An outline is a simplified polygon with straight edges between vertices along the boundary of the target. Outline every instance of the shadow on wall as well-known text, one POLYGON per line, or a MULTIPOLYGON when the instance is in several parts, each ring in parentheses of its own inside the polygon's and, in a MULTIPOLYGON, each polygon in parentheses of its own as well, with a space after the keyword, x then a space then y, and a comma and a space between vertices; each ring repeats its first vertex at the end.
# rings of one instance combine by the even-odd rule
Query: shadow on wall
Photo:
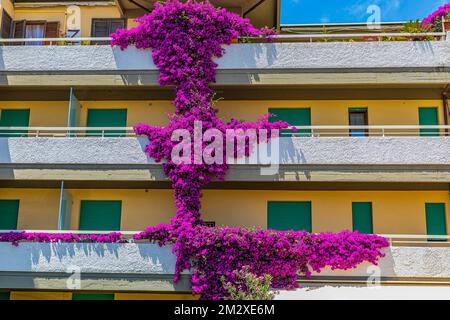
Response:
POLYGON ((8 85, 8 79, 6 73, 6 68, 3 56, 4 55, 4 51, 3 46, 0 46, 0 85, 8 85))
MULTIPOLYGON (((0 136, 0 165, 2 165, 7 164, 7 165, 12 163, 10 147, 9 146, 10 139, 8 138, 1 138, 0 136)), ((0 180, 13 180, 15 179, 14 170, 13 168, 5 167, 0 167, 0 180)), ((1 51, 1 46, 0 49, 1 51)))

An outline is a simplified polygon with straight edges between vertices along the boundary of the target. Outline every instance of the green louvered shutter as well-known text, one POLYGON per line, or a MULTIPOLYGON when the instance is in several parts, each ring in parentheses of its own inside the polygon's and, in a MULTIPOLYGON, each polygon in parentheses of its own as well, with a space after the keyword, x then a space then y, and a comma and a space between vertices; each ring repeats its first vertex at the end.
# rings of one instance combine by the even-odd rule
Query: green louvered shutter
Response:
POLYGON ((10 292, 0 292, 0 300, 10 300, 10 292))
MULTIPOLYGON (((89 127, 127 127, 127 109, 88 109, 87 126, 89 127)), ((124 136, 125 131, 121 130, 114 131, 110 131, 104 134, 108 137, 117 137, 124 136)), ((101 131, 97 130, 89 130, 90 135, 97 136, 101 134, 101 131)))
POLYGON ((352 202, 352 214, 353 230, 365 234, 373 234, 373 222, 372 203, 368 202, 352 202))
MULTIPOLYGON (((23 110, 15 109, 2 109, 0 112, 0 127, 28 127, 29 123, 30 109, 23 110)), ((25 136, 28 131, 24 130, 0 130, 0 137, 18 137, 25 136)))
POLYGON ((121 223, 121 201, 111 201, 81 200, 80 213, 79 230, 96 231, 119 231, 121 223))
POLYGON ((72 300, 114 300, 114 294, 105 294, 87 293, 73 293, 72 296, 72 300))
POLYGON ((17 228, 18 222, 19 204, 19 200, 0 200, 0 230, 16 230, 17 228))
POLYGON ((310 232, 312 231, 311 202, 268 202, 268 222, 267 220, 268 229, 279 230, 302 230, 310 232))
MULTIPOLYGON (((419 108, 419 125, 437 125, 439 124, 438 119, 438 112, 437 108, 419 108)), ((420 131, 420 135, 423 136, 439 136, 439 130, 437 129, 421 129, 420 131)))
MULTIPOLYGON (((311 126, 311 108, 270 108, 269 113, 275 115, 270 118, 270 122, 282 121, 287 121, 290 125, 295 126, 311 126)), ((311 130, 306 130, 298 130, 295 134, 296 136, 300 135, 301 136, 311 136, 311 130)), ((292 131, 290 129, 281 131, 284 132, 291 133, 292 131)))
MULTIPOLYGON (((425 203, 426 219, 426 226, 428 235, 447 235, 446 216, 446 211, 444 203, 425 203)), ((430 240, 439 241, 439 239, 428 239, 430 240)))

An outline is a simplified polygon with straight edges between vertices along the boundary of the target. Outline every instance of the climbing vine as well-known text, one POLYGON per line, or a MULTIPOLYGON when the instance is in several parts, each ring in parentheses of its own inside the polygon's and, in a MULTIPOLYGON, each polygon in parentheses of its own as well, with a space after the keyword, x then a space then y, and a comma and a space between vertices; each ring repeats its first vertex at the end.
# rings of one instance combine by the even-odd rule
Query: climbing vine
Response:
MULTIPOLYGON (((377 263, 378 259, 383 256, 382 250, 389 243, 382 237, 346 231, 338 234, 313 234, 301 231, 282 231, 204 226, 200 216, 202 189, 213 180, 223 180, 228 168, 227 162, 210 164, 196 163, 195 153, 189 154, 190 163, 178 163, 172 157, 172 151, 179 141, 171 138, 176 130, 187 130, 194 141, 196 122, 201 124, 201 134, 212 128, 224 134, 231 129, 250 129, 270 131, 289 128, 289 124, 282 121, 269 122, 269 115, 265 115, 255 122, 246 122, 235 119, 225 122, 219 118, 213 102, 214 92, 210 86, 215 80, 217 64, 213 60, 224 56, 224 45, 230 45, 233 39, 240 37, 263 37, 269 39, 275 33, 268 29, 258 29, 252 26, 249 21, 223 9, 216 8, 205 1, 187 1, 170 0, 163 3, 156 3, 153 11, 137 20, 139 25, 129 30, 118 30, 112 37, 112 45, 124 49, 132 45, 139 49, 152 49, 153 61, 160 71, 159 81, 161 86, 174 86, 176 112, 169 117, 169 125, 163 126, 137 125, 134 129, 138 135, 147 135, 149 142, 144 151, 158 162, 163 162, 164 171, 171 181, 174 193, 176 212, 170 223, 150 227, 135 236, 135 240, 148 240, 162 245, 173 244, 173 250, 177 258, 175 280, 179 280, 182 270, 192 270, 191 282, 193 293, 200 294, 205 299, 221 299, 230 295, 222 283, 237 284, 236 271, 245 267, 257 277, 269 274, 272 280, 272 285, 277 288, 295 288, 298 275, 310 275, 312 271, 320 272, 325 267, 342 270, 353 268, 363 262, 377 263)), ((3 235, 0 241, 32 240, 46 242, 65 240, 70 242, 97 241, 82 237, 78 240, 64 234, 57 239, 54 235, 35 235, 20 233, 3 235)), ((113 242, 121 242, 116 233, 98 238, 100 242, 108 238, 113 242)), ((202 153, 208 148, 208 142, 202 142, 200 146, 202 153)), ((248 156, 251 150, 246 145, 244 155, 248 156)), ((271 139, 270 133, 265 139, 271 139)))

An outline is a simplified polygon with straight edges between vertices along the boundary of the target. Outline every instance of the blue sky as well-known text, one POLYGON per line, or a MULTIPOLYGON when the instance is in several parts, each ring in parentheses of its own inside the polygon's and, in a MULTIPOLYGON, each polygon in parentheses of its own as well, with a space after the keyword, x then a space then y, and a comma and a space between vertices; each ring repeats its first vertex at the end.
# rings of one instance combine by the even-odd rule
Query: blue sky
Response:
POLYGON ((385 22, 404 21, 420 19, 424 18, 442 4, 450 2, 450 0, 351 0, 281 0, 281 24, 300 23, 333 23, 366 22, 368 17, 367 8, 371 5, 376 5, 380 7, 381 11, 381 21, 385 22))

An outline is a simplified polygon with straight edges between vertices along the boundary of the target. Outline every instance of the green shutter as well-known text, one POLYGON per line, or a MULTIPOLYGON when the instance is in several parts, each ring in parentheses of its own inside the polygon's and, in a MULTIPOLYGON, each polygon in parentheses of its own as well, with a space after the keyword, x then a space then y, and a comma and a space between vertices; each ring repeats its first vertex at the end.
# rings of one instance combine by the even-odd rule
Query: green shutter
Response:
POLYGON ((85 293, 73 293, 72 296, 72 300, 114 300, 114 294, 103 294, 85 293))
MULTIPOLYGON (((270 122, 282 121, 287 121, 290 125, 295 126, 311 126, 311 112, 310 108, 269 108, 269 113, 275 115, 270 118, 270 122)), ((312 130, 299 130, 294 134, 305 136, 310 136, 312 130)), ((282 130, 282 132, 286 132, 290 133, 293 132, 290 129, 286 130, 282 130)))
MULTIPOLYGON (((88 109, 87 126, 89 127, 127 127, 127 109, 88 109)), ((116 137, 125 135, 123 130, 118 130, 116 131, 110 131, 105 133, 106 136, 111 137, 116 137)), ((98 136, 102 132, 98 130, 90 130, 89 133, 94 136, 94 135, 98 136)))
MULTIPOLYGON (((439 124, 438 119, 438 112, 437 108, 419 108, 419 125, 437 125, 439 124)), ((420 135, 423 136, 439 136, 439 130, 437 129, 421 129, 420 131, 420 135)))
POLYGON ((10 300, 10 292, 0 292, 0 300, 10 300))
MULTIPOLYGON (((444 203, 425 203, 426 215, 426 219, 427 235, 447 235, 446 218, 446 212, 444 203)), ((428 239, 431 240, 440 240, 438 239, 428 239)))
POLYGON ((17 228, 18 220, 19 204, 19 200, 0 200, 0 230, 16 230, 17 228))
MULTIPOLYGON (((9 109, 2 109, 0 115, 0 127, 29 127, 29 119, 30 111, 29 109, 25 110, 9 109)), ((0 130, 0 137, 18 137, 23 136, 27 134, 27 130, 13 130, 15 131, 7 130, 0 130)))
POLYGON ((80 213, 79 230, 102 231, 119 231, 121 222, 121 201, 93 201, 81 200, 80 213))
POLYGON ((352 214, 353 230, 365 234, 373 234, 373 222, 372 203, 368 202, 352 202, 352 214))
POLYGON ((311 204, 311 202, 268 202, 268 222, 267 220, 268 229, 279 230, 304 230, 310 232, 312 231, 311 204))

